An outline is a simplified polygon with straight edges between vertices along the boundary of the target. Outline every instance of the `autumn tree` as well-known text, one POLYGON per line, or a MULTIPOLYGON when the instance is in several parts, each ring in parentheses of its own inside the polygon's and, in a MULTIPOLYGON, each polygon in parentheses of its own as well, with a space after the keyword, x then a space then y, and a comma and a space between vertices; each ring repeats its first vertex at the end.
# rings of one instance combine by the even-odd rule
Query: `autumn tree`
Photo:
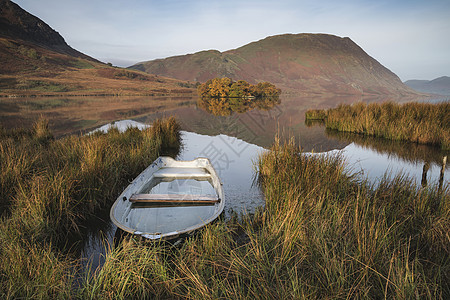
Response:
POLYGON ((229 78, 226 77, 222 78, 217 78, 211 79, 204 83, 198 86, 198 94, 202 97, 206 97, 219 98, 223 97, 236 98, 240 98, 242 99, 252 97, 258 98, 259 97, 278 97, 282 91, 276 87, 276 86, 268 82, 261 82, 256 85, 252 85, 245 81, 241 80, 234 82, 229 78))
POLYGON ((209 86, 209 95, 212 97, 229 97, 230 87, 232 84, 232 80, 229 78, 224 77, 226 78, 218 78, 212 79, 212 81, 210 85, 209 86))
POLYGON ((242 113, 254 108, 263 109, 269 109, 280 103, 279 96, 281 90, 271 83, 263 82, 253 85, 243 80, 234 82, 229 78, 213 78, 198 86, 198 93, 200 96, 198 103, 199 107, 217 116, 230 116, 233 112, 242 113))
POLYGON ((275 97, 280 95, 281 91, 280 89, 276 88, 276 86, 268 82, 261 82, 256 85, 257 86, 252 86, 251 92, 253 96, 258 97, 275 97))
POLYGON ((212 82, 212 78, 204 83, 197 86, 197 91, 200 97, 209 97, 210 95, 209 90, 209 86, 210 86, 212 82))
POLYGON ((247 82, 243 80, 239 80, 239 81, 232 83, 231 87, 230 88, 230 95, 228 96, 235 98, 243 98, 251 96, 250 90, 250 86, 252 86, 247 82))

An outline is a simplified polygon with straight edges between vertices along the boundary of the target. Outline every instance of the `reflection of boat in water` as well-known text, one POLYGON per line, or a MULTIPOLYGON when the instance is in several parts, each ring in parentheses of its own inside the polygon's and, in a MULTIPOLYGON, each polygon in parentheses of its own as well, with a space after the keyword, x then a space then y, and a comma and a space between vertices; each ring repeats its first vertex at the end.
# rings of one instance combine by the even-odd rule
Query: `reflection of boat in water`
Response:
POLYGON ((112 222, 122 230, 151 240, 160 239, 168 240, 191 233, 216 219, 222 213, 225 203, 222 185, 216 172, 207 158, 200 158, 190 161, 177 161, 169 157, 159 157, 130 184, 117 199, 111 208, 110 215, 112 222))

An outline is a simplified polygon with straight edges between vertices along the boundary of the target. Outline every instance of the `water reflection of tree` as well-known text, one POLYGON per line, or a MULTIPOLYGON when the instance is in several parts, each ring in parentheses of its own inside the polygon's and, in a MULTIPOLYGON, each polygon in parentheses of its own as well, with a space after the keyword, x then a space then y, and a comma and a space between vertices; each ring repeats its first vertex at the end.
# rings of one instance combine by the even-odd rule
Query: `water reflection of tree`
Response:
POLYGON ((233 112, 238 113, 243 113, 249 111, 253 109, 265 110, 269 110, 281 102, 278 96, 274 96, 272 97, 244 98, 199 98, 197 103, 199 107, 208 112, 216 116, 230 116, 233 112))

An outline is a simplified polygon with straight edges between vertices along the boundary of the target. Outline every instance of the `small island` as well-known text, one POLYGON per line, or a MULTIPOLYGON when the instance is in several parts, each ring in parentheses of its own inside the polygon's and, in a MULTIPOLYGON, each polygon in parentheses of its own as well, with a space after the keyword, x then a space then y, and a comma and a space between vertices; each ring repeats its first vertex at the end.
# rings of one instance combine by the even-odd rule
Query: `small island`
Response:
POLYGON ((197 89, 199 95, 203 98, 253 98, 278 97, 281 93, 281 89, 279 89, 274 85, 268 82, 261 82, 256 85, 253 85, 243 80, 235 82, 230 78, 225 77, 223 78, 217 78, 211 79, 202 84, 199 85, 197 89))
POLYGON ((197 90, 200 97, 198 103, 199 107, 217 116, 227 116, 234 112, 242 113, 255 108, 266 110, 271 108, 280 103, 279 97, 281 90, 274 85, 268 82, 263 82, 253 85, 243 80, 234 82, 231 78, 217 78, 211 79, 198 86, 197 90))

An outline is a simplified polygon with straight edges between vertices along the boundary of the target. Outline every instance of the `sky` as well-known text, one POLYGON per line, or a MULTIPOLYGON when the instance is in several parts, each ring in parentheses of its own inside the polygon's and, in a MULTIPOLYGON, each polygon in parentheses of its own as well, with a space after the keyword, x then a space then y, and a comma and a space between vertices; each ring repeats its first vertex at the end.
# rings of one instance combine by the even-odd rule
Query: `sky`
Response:
POLYGON ((273 0, 115 0, 12 0, 25 10, 41 19, 62 35, 70 46, 101 61, 124 67, 132 65, 138 62, 214 49, 221 51, 233 49, 269 36, 287 33, 324 33, 350 38, 383 65, 398 75, 402 81, 413 79, 424 79, 429 80, 442 76, 450 76, 450 0, 273 0))

